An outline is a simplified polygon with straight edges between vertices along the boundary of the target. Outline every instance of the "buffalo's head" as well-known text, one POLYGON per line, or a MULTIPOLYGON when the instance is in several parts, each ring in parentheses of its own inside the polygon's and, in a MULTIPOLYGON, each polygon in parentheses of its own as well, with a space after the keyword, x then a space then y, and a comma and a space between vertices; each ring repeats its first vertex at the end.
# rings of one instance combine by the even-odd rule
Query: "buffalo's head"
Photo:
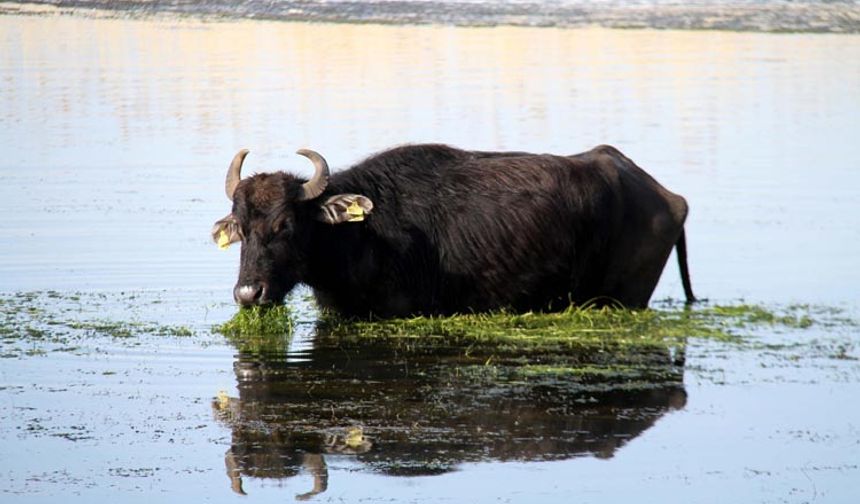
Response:
POLYGON ((241 168, 248 151, 243 149, 236 154, 228 169, 225 186, 227 196, 233 203, 231 213, 216 222, 212 230, 213 240, 223 248, 241 240, 240 269, 234 295, 235 301, 246 306, 257 304, 280 303, 295 284, 306 278, 310 251, 311 227, 320 222, 330 225, 363 220, 373 207, 371 200, 365 196, 354 194, 324 195, 331 174, 325 159, 316 152, 306 149, 296 152, 312 160, 316 173, 307 181, 283 172, 257 174, 241 180, 241 168))

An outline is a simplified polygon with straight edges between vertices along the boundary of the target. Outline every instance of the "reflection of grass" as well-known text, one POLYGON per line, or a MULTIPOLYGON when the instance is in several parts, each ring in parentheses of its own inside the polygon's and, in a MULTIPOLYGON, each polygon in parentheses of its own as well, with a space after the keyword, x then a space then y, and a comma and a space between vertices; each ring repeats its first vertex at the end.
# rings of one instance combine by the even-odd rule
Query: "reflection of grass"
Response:
POLYGON ((664 385, 673 381, 682 382, 682 375, 678 368, 673 366, 668 353, 664 354, 664 362, 654 360, 647 362, 639 362, 630 359, 628 354, 620 353, 614 353, 604 357, 603 362, 571 363, 566 363, 562 361, 552 364, 528 364, 515 368, 515 374, 526 379, 554 377, 560 379, 571 380, 582 385, 588 384, 593 385, 601 384, 615 386, 623 383, 633 387, 646 388, 656 385, 664 385))
POLYGON ((533 365, 525 365, 519 368, 519 372, 524 375, 552 375, 565 376, 569 375, 587 377, 613 377, 627 375, 631 377, 639 377, 638 369, 634 367, 620 365, 612 367, 591 365, 573 366, 533 365))

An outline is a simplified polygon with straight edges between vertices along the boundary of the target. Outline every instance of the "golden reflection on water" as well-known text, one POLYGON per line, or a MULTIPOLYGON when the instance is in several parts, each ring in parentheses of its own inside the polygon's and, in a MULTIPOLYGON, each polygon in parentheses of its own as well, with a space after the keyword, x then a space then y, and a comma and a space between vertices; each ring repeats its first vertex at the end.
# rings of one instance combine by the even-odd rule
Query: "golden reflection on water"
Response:
MULTIPOLYGON (((470 147, 577 151, 602 142, 633 144, 658 139, 689 150, 686 160, 694 163, 703 149, 715 151, 720 145, 719 114, 730 114, 740 122, 763 109, 797 104, 805 110, 826 111, 829 92, 820 86, 840 88, 848 83, 816 81, 814 87, 793 81, 794 74, 832 65, 857 55, 858 37, 784 37, 759 34, 506 28, 478 29, 289 23, 108 20, 56 17, 3 17, 0 22, 4 36, 2 110, 6 121, 35 123, 48 129, 50 146, 60 148, 89 143, 96 147, 181 133, 197 153, 246 144, 271 149, 309 144, 328 151, 356 151, 359 155, 402 141, 445 141, 470 147)), ((856 67, 847 72, 854 83, 860 81, 856 67)))

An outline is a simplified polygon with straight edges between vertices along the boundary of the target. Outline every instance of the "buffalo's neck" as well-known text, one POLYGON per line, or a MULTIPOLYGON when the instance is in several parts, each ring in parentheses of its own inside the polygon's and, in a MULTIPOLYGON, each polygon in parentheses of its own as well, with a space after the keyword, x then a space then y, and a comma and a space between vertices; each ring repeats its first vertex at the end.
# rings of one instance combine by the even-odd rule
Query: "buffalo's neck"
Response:
POLYGON ((362 223, 347 223, 332 225, 318 222, 312 227, 309 242, 308 267, 303 281, 313 289, 322 305, 343 312, 346 305, 356 305, 361 310, 365 308, 370 309, 371 295, 366 286, 371 282, 376 273, 377 266, 374 262, 373 245, 362 223))

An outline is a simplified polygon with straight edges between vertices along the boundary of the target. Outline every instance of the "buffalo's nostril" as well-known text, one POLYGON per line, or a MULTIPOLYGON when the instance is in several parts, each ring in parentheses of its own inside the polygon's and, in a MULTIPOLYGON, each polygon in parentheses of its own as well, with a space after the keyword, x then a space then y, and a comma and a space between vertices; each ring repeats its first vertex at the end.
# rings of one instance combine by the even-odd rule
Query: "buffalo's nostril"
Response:
POLYGON ((249 306, 258 302, 263 293, 263 288, 259 285, 244 285, 242 286, 237 286, 234 290, 234 297, 236 302, 244 306, 249 306))

